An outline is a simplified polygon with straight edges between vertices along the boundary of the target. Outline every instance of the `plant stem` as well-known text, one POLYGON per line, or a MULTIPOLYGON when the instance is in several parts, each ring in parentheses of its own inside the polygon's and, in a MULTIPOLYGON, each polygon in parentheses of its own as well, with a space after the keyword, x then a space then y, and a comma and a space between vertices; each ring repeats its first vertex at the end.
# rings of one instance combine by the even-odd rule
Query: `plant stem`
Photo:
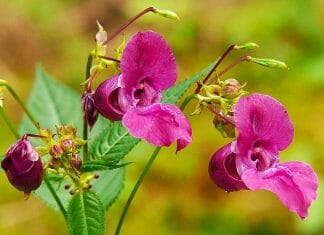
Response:
POLYGON ((135 16, 122 26, 120 28, 107 38, 105 42, 103 42, 103 45, 105 45, 119 34, 131 24, 137 20, 139 18, 149 12, 156 12, 156 8, 154 7, 148 7, 141 12, 135 16))
POLYGON ((3 107, 0 106, 0 114, 11 131, 14 136, 15 136, 17 140, 18 139, 20 138, 20 135, 12 122, 10 118, 6 113, 3 108, 3 107))
POLYGON ((180 106, 180 108, 183 112, 184 109, 193 98, 194 100, 195 95, 193 94, 188 96, 187 96, 183 102, 180 106))
POLYGON ((115 232, 115 235, 119 235, 124 221, 125 217, 132 202, 138 190, 138 189, 143 181, 144 178, 148 172, 157 156, 160 151, 162 147, 156 147, 149 160, 145 166, 132 191, 128 198, 128 199, 125 205, 120 218, 118 224, 117 228, 115 232))
POLYGON ((46 177, 44 177, 44 181, 46 185, 56 202, 66 221, 67 217, 67 213, 60 199, 56 193, 54 189, 51 184, 46 177))
MULTIPOLYGON (((86 67, 85 80, 89 80, 88 79, 90 76, 90 72, 93 60, 93 55, 90 53, 88 56, 86 67)), ((87 122, 86 117, 87 116, 83 115, 83 139, 86 140, 88 139, 88 126, 87 122)), ((85 162, 89 160, 88 157, 88 143, 86 142, 83 146, 83 161, 85 162)), ((86 90, 88 89, 86 85, 86 90)))
MULTIPOLYGON (((232 50, 234 50, 236 45, 234 44, 232 45, 230 45, 218 59, 214 66, 213 67, 204 79, 202 83, 203 84, 205 84, 208 80, 209 78, 220 64, 232 50)), ((202 87, 201 83, 200 85, 199 83, 195 91, 195 94, 198 94, 200 91, 202 87)))
POLYGON ((27 108, 24 103, 17 94, 14 90, 9 84, 8 82, 4 80, 0 80, 0 86, 2 86, 6 87, 9 92, 10 92, 13 97, 22 108, 25 112, 26 114, 37 129, 40 130, 40 128, 39 124, 27 108))

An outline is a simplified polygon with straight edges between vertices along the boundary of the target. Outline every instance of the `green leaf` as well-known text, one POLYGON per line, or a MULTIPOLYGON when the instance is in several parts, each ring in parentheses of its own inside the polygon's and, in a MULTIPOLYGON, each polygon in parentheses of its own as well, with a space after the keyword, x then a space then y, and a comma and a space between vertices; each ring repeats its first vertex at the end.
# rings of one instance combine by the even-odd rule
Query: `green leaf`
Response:
POLYGON ((125 167, 127 165, 131 164, 131 162, 124 163, 118 164, 109 164, 107 161, 99 159, 98 160, 94 160, 89 162, 84 163, 81 168, 81 172, 85 172, 100 171, 111 170, 116 169, 121 167, 125 167))
MULTIPOLYGON (((0 161, 1 163, 4 158, 4 155, 0 155, 0 161)), ((2 171, 2 167, 0 167, 0 173, 2 171)))
POLYGON ((198 81, 202 78, 207 75, 212 68, 216 62, 214 62, 199 72, 195 74, 189 78, 175 85, 164 92, 163 97, 163 103, 170 103, 174 104, 178 102, 189 88, 198 81))
MULTIPOLYGON (((80 99, 80 95, 71 89, 53 80, 47 75, 46 75, 41 66, 37 66, 36 73, 36 81, 27 104, 29 109, 39 122, 42 128, 49 128, 55 131, 55 125, 62 124, 68 124, 72 123, 77 127, 79 136, 81 136, 82 126, 82 117, 80 99)), ((103 172, 99 172, 100 178, 92 181, 93 189, 99 196, 106 209, 114 202, 123 188, 124 168, 121 168, 103 172)), ((66 209, 71 196, 68 191, 64 189, 64 185, 71 182, 64 180, 63 181, 51 182, 66 209)), ((51 207, 58 209, 56 202, 53 199, 45 184, 43 183, 40 188, 35 191, 36 196, 38 197, 51 207)), ((107 121, 99 119, 90 135, 90 139, 96 139, 98 135, 110 125, 107 121)), ((26 116, 24 116, 19 129, 21 134, 30 133, 37 133, 36 129, 26 116)), ((31 140, 36 144, 39 143, 35 137, 31 140)), ((90 149, 91 147, 91 140, 90 142, 90 149)))
POLYGON ((107 162, 107 166, 117 165, 123 158, 140 140, 131 136, 121 122, 114 122, 108 126, 95 138, 90 140, 89 156, 94 159, 99 159, 107 162))
POLYGON ((85 192, 76 194, 72 199, 69 204, 67 211, 67 221, 69 226, 70 234, 73 235, 104 235, 104 219, 105 211, 102 203, 99 198, 95 193, 90 191, 85 192))

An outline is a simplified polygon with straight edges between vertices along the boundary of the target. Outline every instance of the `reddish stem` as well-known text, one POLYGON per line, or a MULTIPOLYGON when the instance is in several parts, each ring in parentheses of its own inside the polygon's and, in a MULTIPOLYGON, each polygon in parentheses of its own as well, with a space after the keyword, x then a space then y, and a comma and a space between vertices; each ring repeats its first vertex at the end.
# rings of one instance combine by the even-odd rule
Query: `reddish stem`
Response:
POLYGON ((210 105, 207 105, 207 108, 216 115, 221 118, 226 122, 234 126, 235 126, 235 123, 233 119, 229 118, 218 112, 210 105))
POLYGON ((144 10, 135 16, 122 26, 116 31, 106 39, 107 40, 103 42, 103 45, 105 45, 119 34, 131 24, 137 20, 139 18, 149 12, 156 12, 156 8, 154 7, 150 7, 145 9, 144 10))
MULTIPOLYGON (((234 50, 236 45, 234 44, 232 45, 230 45, 224 52, 217 61, 213 67, 204 79, 202 83, 203 84, 205 84, 209 78, 220 64, 232 50, 234 50)), ((202 86, 199 82, 198 85, 195 91, 195 94, 198 94, 200 91, 202 87, 202 86)))

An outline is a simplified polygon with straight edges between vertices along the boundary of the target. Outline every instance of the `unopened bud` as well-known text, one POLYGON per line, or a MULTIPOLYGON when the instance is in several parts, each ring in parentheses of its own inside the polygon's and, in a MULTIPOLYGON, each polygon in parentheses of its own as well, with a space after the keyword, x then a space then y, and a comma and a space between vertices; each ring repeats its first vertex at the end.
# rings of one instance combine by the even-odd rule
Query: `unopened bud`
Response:
POLYGON ((95 105, 95 101, 93 97, 94 96, 94 92, 85 92, 83 95, 81 100, 83 113, 84 117, 86 120, 90 128, 92 128, 96 121, 98 117, 98 112, 95 105))
POLYGON ((254 58, 249 56, 247 60, 257 64, 267 67, 274 68, 284 69, 288 69, 287 65, 284 62, 272 59, 268 59, 254 58))
POLYGON ((95 36, 97 44, 101 45, 105 43, 107 40, 107 33, 99 22, 97 20, 98 29, 99 29, 95 36))
POLYGON ((222 88, 222 96, 225 98, 231 99, 235 98, 239 95, 241 90, 241 86, 239 82, 235 79, 231 78, 224 81, 224 84, 222 88))
POLYGON ((98 174, 94 174, 94 179, 98 179, 100 176, 98 174))
POLYGON ((56 158, 63 154, 63 150, 60 146, 56 145, 54 145, 50 151, 50 155, 56 158))
POLYGON ((18 140, 15 144, 10 147, 1 163, 1 166, 4 170, 10 183, 16 188, 21 191, 27 194, 36 189, 41 185, 43 178, 43 165, 41 159, 38 154, 36 150, 28 140, 25 135, 22 139, 18 140))
POLYGON ((71 164, 76 170, 80 171, 82 165, 82 161, 78 154, 73 154, 71 164))
POLYGON ((62 141, 61 140, 61 145, 64 151, 67 152, 71 152, 73 148, 73 143, 71 139, 66 139, 62 141))
POLYGON ((251 42, 247 42, 249 43, 246 43, 242 45, 235 45, 234 49, 239 50, 248 51, 253 50, 259 47, 259 45, 255 43, 251 42))
POLYGON ((215 116, 213 120, 213 123, 216 129, 221 133, 224 138, 234 138, 235 136, 235 126, 234 126, 231 124, 224 121, 224 120, 217 116, 215 116))
POLYGON ((154 12, 157 13, 157 14, 167 18, 175 19, 180 20, 180 19, 176 13, 172 11, 168 10, 164 10, 157 9, 156 8, 154 12))

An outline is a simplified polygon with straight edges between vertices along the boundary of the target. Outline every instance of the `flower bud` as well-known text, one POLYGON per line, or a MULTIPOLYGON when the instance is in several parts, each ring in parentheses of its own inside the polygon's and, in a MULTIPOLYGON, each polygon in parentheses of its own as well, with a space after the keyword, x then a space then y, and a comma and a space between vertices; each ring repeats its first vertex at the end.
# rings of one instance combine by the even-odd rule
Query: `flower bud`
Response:
POLYGON ((76 170, 80 171, 82 164, 82 160, 80 158, 78 154, 73 154, 73 161, 72 159, 71 164, 76 170))
POLYGON ((258 58, 248 57, 248 61, 250 61, 257 64, 267 67, 274 68, 284 69, 288 69, 287 65, 284 62, 272 59, 264 59, 258 58))
POLYGON ((71 152, 73 148, 73 143, 71 139, 66 139, 62 141, 61 144, 62 147, 65 152, 71 152))
POLYGON ((241 89, 241 86, 239 82, 235 79, 228 79, 224 81, 224 84, 222 88, 222 93, 223 97, 230 99, 236 98, 239 94, 241 89))
POLYGON ((56 145, 54 145, 50 151, 50 155, 56 158, 63 154, 63 150, 60 146, 56 145))
POLYGON ((41 159, 38 154, 36 150, 32 145, 27 139, 27 137, 24 137, 16 143, 10 147, 6 154, 4 159, 1 163, 1 166, 4 170, 10 183, 16 188, 21 191, 27 194, 36 189, 41 185, 43 178, 43 165, 41 159))
POLYGON ((95 36, 97 44, 101 45, 105 43, 107 40, 107 33, 99 22, 97 20, 98 29, 99 29, 95 36))
POLYGON ((176 13, 172 11, 168 10, 165 10, 155 9, 154 13, 155 12, 157 14, 167 18, 180 20, 180 19, 176 13))
POLYGON ((224 138, 234 138, 235 136, 235 126, 234 126, 231 124, 224 121, 224 120, 217 116, 215 116, 213 120, 213 123, 216 129, 221 133, 224 138))
POLYGON ((234 49, 238 50, 247 51, 253 50, 259 47, 259 45, 255 43, 251 42, 247 42, 249 43, 246 43, 242 45, 235 45, 234 49))
POLYGON ((84 118, 85 118, 90 128, 92 128, 96 121, 98 117, 98 112, 95 105, 95 101, 93 96, 94 94, 94 92, 85 92, 82 97, 82 106, 84 118))

